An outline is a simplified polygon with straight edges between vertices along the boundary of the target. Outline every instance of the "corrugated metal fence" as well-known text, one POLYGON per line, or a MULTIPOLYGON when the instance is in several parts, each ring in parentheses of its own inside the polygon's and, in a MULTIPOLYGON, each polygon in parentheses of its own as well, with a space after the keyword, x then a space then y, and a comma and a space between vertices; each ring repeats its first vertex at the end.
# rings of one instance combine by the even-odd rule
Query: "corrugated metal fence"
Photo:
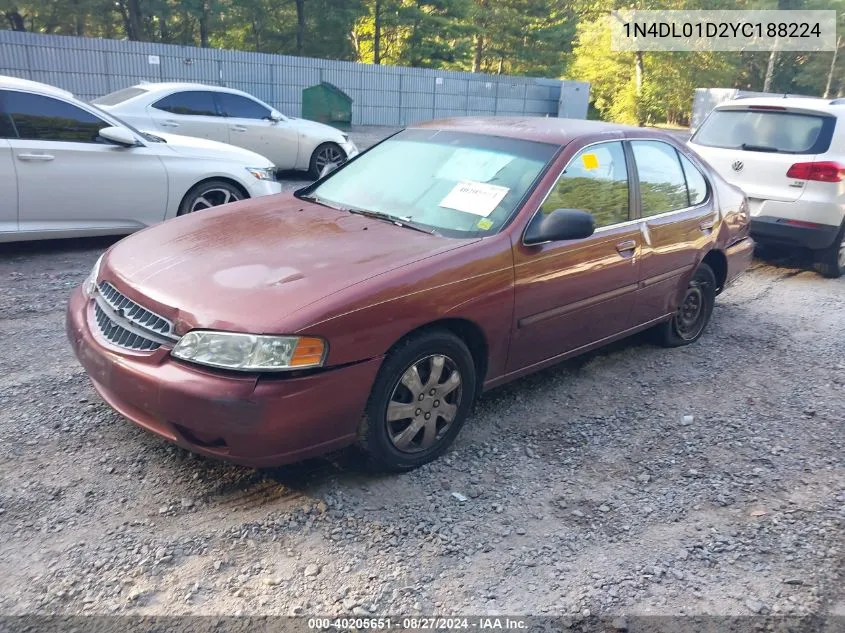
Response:
POLYGON ((0 30, 0 74, 17 76, 54 85, 71 91, 86 100, 145 81, 187 81, 228 86, 248 92, 290 115, 300 116, 302 89, 325 81, 335 84, 353 99, 353 125, 406 125, 417 121, 447 116, 478 115, 542 115, 586 118, 589 84, 581 82, 363 64, 349 62, 139 42, 44 35, 0 30))

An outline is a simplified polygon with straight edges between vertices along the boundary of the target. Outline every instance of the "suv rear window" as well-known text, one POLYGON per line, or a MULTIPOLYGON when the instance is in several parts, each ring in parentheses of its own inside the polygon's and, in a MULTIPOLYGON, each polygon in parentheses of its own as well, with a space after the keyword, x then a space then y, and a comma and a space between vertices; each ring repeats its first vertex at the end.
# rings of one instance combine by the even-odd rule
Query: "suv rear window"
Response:
POLYGON ((92 101, 92 104, 104 106, 113 106, 145 93, 148 91, 137 87, 131 87, 107 94, 92 101))
POLYGON ((773 110, 753 109, 734 110, 730 109, 717 110, 712 112, 692 138, 692 142, 706 146, 754 151, 800 154, 818 154, 826 152, 830 145, 836 121, 835 117, 822 114, 812 114, 773 110))

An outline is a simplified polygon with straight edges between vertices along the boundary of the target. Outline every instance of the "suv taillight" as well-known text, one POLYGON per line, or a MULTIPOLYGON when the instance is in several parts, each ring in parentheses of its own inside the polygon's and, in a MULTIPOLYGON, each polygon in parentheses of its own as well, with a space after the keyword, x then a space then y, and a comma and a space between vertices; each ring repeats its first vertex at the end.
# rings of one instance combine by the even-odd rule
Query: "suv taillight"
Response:
POLYGON ((786 173, 787 177, 799 180, 808 180, 826 182, 839 182, 845 179, 845 166, 835 161, 821 161, 817 162, 809 162, 793 164, 786 173))

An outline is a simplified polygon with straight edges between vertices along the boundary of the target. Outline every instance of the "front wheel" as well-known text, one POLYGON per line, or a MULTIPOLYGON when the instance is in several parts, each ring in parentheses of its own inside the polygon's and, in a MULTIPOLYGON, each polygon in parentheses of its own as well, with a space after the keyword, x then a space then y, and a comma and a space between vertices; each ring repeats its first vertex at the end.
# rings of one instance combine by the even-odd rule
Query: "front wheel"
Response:
POLYGON ((664 323, 657 327, 654 332, 658 343, 667 347, 676 347, 691 344, 700 338, 710 320, 715 303, 716 291, 716 278, 711 268, 706 264, 702 263, 695 272, 684 294, 677 312, 671 320, 664 323))
POLYGON ((329 165, 333 164, 338 166, 346 160, 346 154, 340 146, 332 142, 328 142, 320 145, 315 149, 310 160, 309 173, 315 179, 319 178, 324 168, 329 165))
POLYGON ((845 274, 845 225, 844 223, 832 245, 825 250, 819 251, 815 254, 815 269, 827 278, 838 278, 845 274))
POLYGON ((247 197, 239 188, 228 182, 221 180, 210 180, 196 185, 187 193, 179 207, 177 215, 184 215, 209 208, 241 200, 247 197))
POLYGON ((407 471, 433 460, 446 450, 458 434, 471 408, 476 390, 476 370, 472 355, 462 340, 448 331, 430 330, 413 336, 401 343, 389 353, 375 381, 359 430, 359 445, 368 456, 372 465, 380 470, 407 471))

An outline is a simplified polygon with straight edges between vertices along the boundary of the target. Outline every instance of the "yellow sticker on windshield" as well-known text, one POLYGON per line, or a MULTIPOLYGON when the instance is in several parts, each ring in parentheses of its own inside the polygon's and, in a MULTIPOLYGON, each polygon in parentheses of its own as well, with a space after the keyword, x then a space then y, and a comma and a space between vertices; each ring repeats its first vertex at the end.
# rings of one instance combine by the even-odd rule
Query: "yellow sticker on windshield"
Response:
POLYGON ((493 226, 494 222, 488 218, 481 218, 477 223, 477 227, 483 230, 489 230, 493 226))
POLYGON ((594 170, 599 168, 599 162, 596 154, 592 153, 582 154, 582 162, 585 169, 590 170, 594 170))

